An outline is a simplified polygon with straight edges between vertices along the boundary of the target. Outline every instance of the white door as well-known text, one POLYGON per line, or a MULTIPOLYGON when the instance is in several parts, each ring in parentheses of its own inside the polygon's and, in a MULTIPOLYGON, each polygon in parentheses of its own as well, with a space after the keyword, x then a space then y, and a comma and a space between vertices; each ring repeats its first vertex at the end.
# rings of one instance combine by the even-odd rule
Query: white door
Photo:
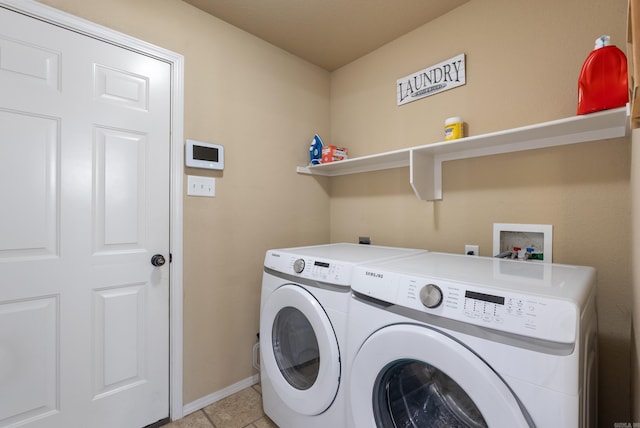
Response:
POLYGON ((302 287, 294 284, 287 284, 280 287, 270 294, 261 309, 260 332, 263 365, 262 369, 281 400, 297 413, 305 415, 318 415, 330 407, 338 392, 341 370, 338 342, 331 322, 323 308, 314 296, 302 287))
POLYGON ((154 253, 169 258, 170 64, 0 8, 0 427, 142 427, 168 416, 168 389, 169 263, 154 268, 150 261, 154 253))
POLYGON ((383 328, 372 334, 359 349, 354 359, 349 379, 349 399, 354 423, 357 428, 400 426, 424 427, 441 426, 508 428, 535 426, 510 389, 496 373, 477 355, 456 340, 434 329, 410 324, 399 324, 383 328))

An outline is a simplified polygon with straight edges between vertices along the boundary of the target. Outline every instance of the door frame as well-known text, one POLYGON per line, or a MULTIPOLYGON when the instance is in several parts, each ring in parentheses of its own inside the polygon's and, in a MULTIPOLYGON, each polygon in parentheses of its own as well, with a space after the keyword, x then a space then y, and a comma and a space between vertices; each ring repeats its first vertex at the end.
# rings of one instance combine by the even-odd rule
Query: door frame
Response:
POLYGON ((0 0, 0 6, 66 29, 169 63, 171 70, 171 79, 170 154, 171 158, 170 175, 170 252, 171 256, 169 284, 170 288, 169 301, 170 318, 169 372, 169 392, 170 396, 169 415, 172 420, 180 419, 184 415, 183 402, 183 248, 183 185, 184 163, 183 138, 184 128, 184 56, 62 11, 32 0, 0 0))

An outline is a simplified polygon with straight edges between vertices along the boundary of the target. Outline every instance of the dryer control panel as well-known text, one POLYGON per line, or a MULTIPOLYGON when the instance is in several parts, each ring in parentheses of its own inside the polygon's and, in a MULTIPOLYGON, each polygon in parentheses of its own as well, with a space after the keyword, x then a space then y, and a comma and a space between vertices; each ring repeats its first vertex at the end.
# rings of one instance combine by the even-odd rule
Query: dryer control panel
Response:
POLYGON ((290 258, 290 265, 294 273, 306 278, 324 282, 328 282, 332 284, 340 284, 349 285, 348 278, 343 278, 345 275, 350 277, 350 272, 349 265, 345 265, 341 263, 316 259, 308 257, 302 258, 290 258))
POLYGON ((323 259, 306 256, 300 256, 283 253, 269 252, 265 261, 265 267, 287 274, 298 276, 304 278, 336 285, 350 287, 353 265, 349 263, 343 263, 327 259, 323 259))
POLYGON ((542 296, 525 294, 501 289, 483 288, 468 284, 433 278, 418 277, 388 272, 376 281, 374 272, 366 282, 354 281, 353 289, 363 294, 405 307, 463 322, 529 337, 563 343, 573 343, 577 337, 578 309, 572 302, 542 296))

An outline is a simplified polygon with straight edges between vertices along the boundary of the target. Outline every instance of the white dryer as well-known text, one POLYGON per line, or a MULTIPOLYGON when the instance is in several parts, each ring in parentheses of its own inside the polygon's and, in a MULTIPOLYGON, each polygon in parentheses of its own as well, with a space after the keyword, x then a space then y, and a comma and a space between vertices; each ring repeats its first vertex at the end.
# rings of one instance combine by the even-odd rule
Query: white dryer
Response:
POLYGON ((367 261, 382 260, 413 255, 425 250, 420 250, 342 243, 316 246, 271 250, 266 253, 261 298, 260 333, 262 394, 264 411, 280 428, 338 428, 346 426, 346 400, 344 380, 344 351, 346 347, 347 312, 350 299, 350 285, 354 266, 367 261))
POLYGON ((456 255, 431 252, 400 260, 360 265, 354 271, 349 319, 347 360, 348 382, 348 421, 357 428, 391 427, 564 427, 596 427, 597 321, 595 303, 595 272, 593 268, 456 255))

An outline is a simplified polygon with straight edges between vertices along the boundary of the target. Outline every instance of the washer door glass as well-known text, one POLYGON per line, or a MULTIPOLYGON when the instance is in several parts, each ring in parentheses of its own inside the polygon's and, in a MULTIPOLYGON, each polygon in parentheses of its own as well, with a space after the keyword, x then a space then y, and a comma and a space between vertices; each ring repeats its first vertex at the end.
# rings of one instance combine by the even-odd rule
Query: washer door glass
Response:
POLYGON ((480 411, 467 394, 458 384, 442 371, 427 363, 415 360, 402 360, 391 364, 379 375, 374 388, 374 410, 377 426, 390 427, 440 427, 463 428, 479 428, 488 427, 480 411))
POLYGON ((314 384, 318 376, 320 365, 320 354, 319 345, 313 328, 307 317, 298 309, 291 307, 285 307, 278 312, 273 323, 272 336, 272 344, 277 365, 285 379, 295 388, 301 390, 306 390, 314 384))

